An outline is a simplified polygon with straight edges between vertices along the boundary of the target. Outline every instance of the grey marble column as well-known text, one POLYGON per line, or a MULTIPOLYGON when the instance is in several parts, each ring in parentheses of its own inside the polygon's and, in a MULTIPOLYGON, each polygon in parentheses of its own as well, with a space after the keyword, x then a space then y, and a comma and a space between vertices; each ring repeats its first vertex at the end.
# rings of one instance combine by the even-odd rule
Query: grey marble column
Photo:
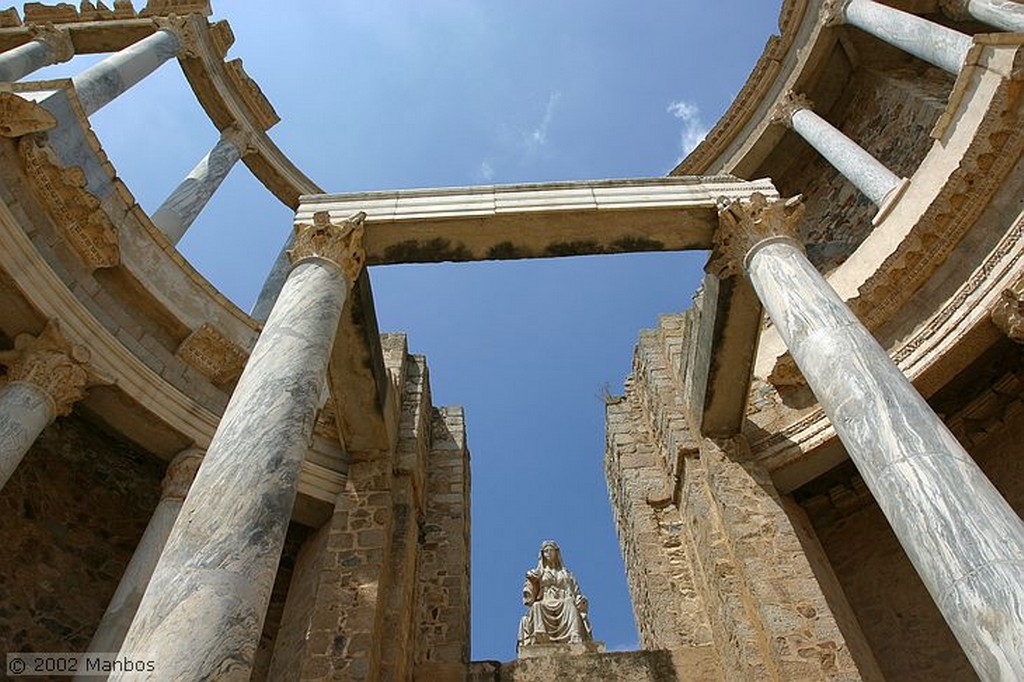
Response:
POLYGON ((773 113, 773 120, 788 125, 876 205, 881 209, 894 192, 902 186, 902 180, 855 142, 814 112, 810 101, 801 95, 789 93, 773 113))
POLYGON ((958 74, 973 43, 971 37, 917 16, 871 0, 830 0, 824 5, 826 23, 832 24, 845 23, 855 26, 896 47, 953 74, 958 74))
POLYGON ((172 244, 177 244, 213 195, 235 164, 249 148, 250 143, 247 134, 234 128, 230 128, 223 132, 215 147, 204 157, 152 215, 152 222, 166 235, 172 244))
POLYGON ((314 225, 300 226, 292 256, 294 265, 226 409, 121 648, 121 654, 155 661, 155 670, 147 675, 114 673, 110 679, 249 680, 297 488, 300 468, 309 444, 344 301, 365 260, 361 249, 363 213, 339 224, 331 224, 327 213, 318 213, 314 225))
POLYGON ((51 322, 38 337, 19 335, 15 340, 15 350, 0 352, 0 364, 7 367, 6 382, 0 390, 0 489, 2 489, 44 428, 58 416, 69 414, 73 404, 84 396, 89 377, 85 364, 89 359, 88 351, 83 347, 70 345, 60 335, 56 323, 51 322))
POLYGON ((179 53, 182 45, 177 34, 172 29, 161 29, 147 37, 113 54, 74 77, 72 81, 86 115, 92 115, 154 71, 166 61, 179 53))
POLYGON ((0 82, 14 82, 45 66, 69 60, 74 54, 74 49, 67 29, 58 29, 48 26, 33 28, 33 40, 0 54, 0 82))
MULTIPOLYGON (((188 449, 178 454, 168 466, 162 485, 161 497, 110 602, 106 611, 92 638, 87 652, 97 654, 110 654, 119 651, 154 569, 205 453, 197 449, 188 449)), ((94 679, 93 675, 78 679, 94 679)))
POLYGON ((962 20, 974 19, 981 22, 1000 29, 1011 32, 1024 32, 1024 5, 1012 0, 940 0, 940 4, 946 14, 955 19, 962 20))
POLYGON ((734 204, 722 210, 718 252, 729 261, 741 263, 765 308, 910 559, 978 674, 985 680, 1024 680, 1024 524, 868 331, 809 262, 794 234, 802 207, 780 202, 769 203, 757 195, 744 207, 734 204))

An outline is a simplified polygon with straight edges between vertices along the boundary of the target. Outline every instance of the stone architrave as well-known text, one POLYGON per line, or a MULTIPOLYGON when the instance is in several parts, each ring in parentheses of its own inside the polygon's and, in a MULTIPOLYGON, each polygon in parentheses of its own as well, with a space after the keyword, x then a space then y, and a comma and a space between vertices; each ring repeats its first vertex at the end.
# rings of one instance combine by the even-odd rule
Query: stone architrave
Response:
POLYGON ((309 444, 326 382, 327 366, 345 300, 364 261, 361 242, 363 213, 334 224, 326 213, 316 216, 313 225, 298 225, 292 270, 237 385, 165 547, 122 646, 123 653, 159 662, 153 673, 115 673, 110 679, 194 679, 249 680, 297 489, 300 468, 309 444))
POLYGON ((69 31, 65 28, 57 28, 47 25, 30 27, 31 40, 0 55, 0 82, 14 82, 47 65, 69 61, 74 55, 74 47, 71 41, 69 31))
POLYGON ((50 321, 37 338, 24 333, 16 338, 14 350, 0 352, 0 364, 8 368, 0 392, 0 489, 4 486, 40 433, 58 416, 65 416, 71 412, 73 404, 84 397, 91 378, 87 366, 90 352, 83 346, 70 343, 61 335, 57 321, 50 321))
POLYGON ((201 450, 192 448, 180 452, 168 465, 162 484, 161 497, 89 645, 88 652, 98 654, 107 654, 118 651, 127 632, 170 532, 176 520, 205 453, 201 450))
POLYGON ((985 680, 1024 679, 1024 524, 886 353, 806 257, 794 234, 802 212, 798 201, 770 202, 755 192, 749 203, 727 202, 721 209, 716 257, 730 259, 733 269, 742 267, 848 453, 977 673, 985 680))

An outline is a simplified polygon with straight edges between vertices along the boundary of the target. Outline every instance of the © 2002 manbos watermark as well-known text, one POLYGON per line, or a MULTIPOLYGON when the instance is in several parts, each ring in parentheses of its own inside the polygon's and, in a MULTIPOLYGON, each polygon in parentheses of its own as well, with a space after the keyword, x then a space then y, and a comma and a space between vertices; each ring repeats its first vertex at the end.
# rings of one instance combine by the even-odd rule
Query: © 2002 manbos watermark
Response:
POLYGON ((110 674, 116 672, 139 673, 152 673, 157 672, 156 662, 143 656, 135 656, 116 653, 41 652, 13 652, 7 654, 5 670, 8 677, 44 676, 49 677, 96 676, 105 678, 110 674))

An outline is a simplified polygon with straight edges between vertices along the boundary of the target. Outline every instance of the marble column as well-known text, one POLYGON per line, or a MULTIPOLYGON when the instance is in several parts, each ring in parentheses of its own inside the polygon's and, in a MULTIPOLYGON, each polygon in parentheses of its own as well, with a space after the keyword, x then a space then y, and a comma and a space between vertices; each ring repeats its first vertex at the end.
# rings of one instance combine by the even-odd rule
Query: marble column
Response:
POLYGON ((74 403, 85 396, 85 390, 90 378, 86 366, 90 355, 84 347, 70 344, 60 334, 57 323, 51 321, 37 338, 26 334, 16 337, 14 350, 0 352, 0 364, 7 368, 6 381, 0 389, 0 488, 1 490, 44 428, 57 417, 69 414, 74 403))
POLYGON ((316 410, 326 381, 327 367, 345 299, 365 260, 362 247, 363 213, 334 225, 326 212, 316 214, 313 225, 298 225, 292 270, 232 396, 146 590, 120 652, 155 661, 155 670, 141 677, 136 673, 115 673, 110 679, 188 679, 249 680, 297 489, 301 465, 311 439, 316 410))
POLYGON ((172 244, 177 244, 183 236, 238 160, 252 148, 251 134, 233 127, 225 130, 217 143, 152 215, 152 221, 168 238, 172 244))
POLYGON ((1024 524, 868 331, 808 261, 796 236, 796 225, 803 211, 797 200, 770 202, 756 193, 747 204, 732 203, 722 207, 715 254, 708 267, 723 274, 745 271, 768 313, 860 473, 977 673, 984 680, 1024 679, 1024 524))
POLYGON ((181 55, 192 54, 196 51, 194 35, 186 18, 155 19, 160 28, 149 36, 113 54, 74 77, 72 81, 86 115, 90 116, 146 77, 169 59, 181 55))
POLYGON ((67 29, 58 29, 51 26, 40 26, 31 28, 32 40, 12 49, 0 54, 0 82, 14 82, 45 66, 67 61, 74 56, 74 48, 67 29))
POLYGON ((1009 32, 1024 32, 1024 4, 1010 0, 940 0, 940 6, 947 15, 954 19, 965 21, 972 19, 1009 32))
POLYGON ((878 38, 952 74, 958 74, 973 43, 971 37, 954 30, 873 0, 827 0, 823 6, 825 22, 829 25, 844 24, 853 25, 878 38))
POLYGON ((117 653, 132 621, 160 555, 205 453, 198 449, 187 449, 178 454, 168 466, 163 480, 161 497, 92 639, 88 649, 88 653, 101 654, 117 653))
POLYGON ((786 125, 796 132, 880 209, 890 204, 899 194, 898 190, 905 186, 904 181, 851 139, 814 112, 811 103, 805 96, 789 92, 776 108, 772 117, 773 121, 786 125))

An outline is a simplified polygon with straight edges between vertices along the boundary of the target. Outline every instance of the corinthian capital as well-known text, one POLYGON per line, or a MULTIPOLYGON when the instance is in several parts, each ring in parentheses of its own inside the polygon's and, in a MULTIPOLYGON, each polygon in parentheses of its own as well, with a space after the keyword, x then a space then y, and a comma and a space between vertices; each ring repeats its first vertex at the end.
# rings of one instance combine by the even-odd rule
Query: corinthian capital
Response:
POLYGON ((180 16, 172 14, 165 17, 157 17, 152 20, 154 25, 160 30, 166 30, 175 34, 180 46, 177 54, 178 58, 198 58, 200 54, 200 40, 194 24, 189 16, 180 16))
POLYGON ((238 151, 241 157, 256 152, 257 148, 255 144, 255 134, 250 130, 243 129, 237 125, 232 125, 221 132, 221 138, 231 143, 238 151))
POLYGON ((70 413, 74 403, 85 397, 87 387, 90 383, 90 374, 87 364, 90 358, 89 351, 83 346, 69 343, 60 333, 58 323, 52 319, 37 338, 25 333, 15 338, 15 350, 0 352, 0 364, 7 367, 6 381, 28 383, 38 388, 52 400, 55 416, 64 416, 70 413))
POLYGON ((822 5, 821 12, 822 22, 824 26, 836 26, 846 23, 845 12, 850 0, 825 0, 822 5))
POLYGON ((366 216, 365 212, 358 212, 338 223, 332 223, 328 212, 322 211, 314 214, 314 224, 299 224, 295 226, 296 234, 293 249, 288 253, 293 265, 306 258, 318 257, 331 261, 340 267, 350 284, 357 278, 365 263, 365 253, 362 242, 364 231, 363 224, 366 216))
POLYGON ((181 500, 185 499, 205 454, 203 450, 191 448, 177 454, 167 467, 162 483, 161 499, 181 500))
POLYGON ((744 273, 744 259, 756 245, 764 241, 779 238, 788 239, 800 244, 797 228, 805 209, 800 195, 789 199, 770 201, 759 192, 755 192, 747 202, 723 199, 719 203, 719 227, 715 234, 713 251, 705 270, 722 278, 744 273))
POLYGON ((788 91, 780 101, 776 105, 771 114, 771 121, 788 127, 792 127, 792 120, 793 116, 796 112, 804 109, 813 110, 813 104, 806 95, 792 91, 788 91))
POLYGON ((34 26, 30 27, 30 34, 34 40, 44 43, 49 49, 54 63, 61 63, 69 60, 74 56, 75 52, 68 29, 64 28, 56 28, 49 24, 34 26))

